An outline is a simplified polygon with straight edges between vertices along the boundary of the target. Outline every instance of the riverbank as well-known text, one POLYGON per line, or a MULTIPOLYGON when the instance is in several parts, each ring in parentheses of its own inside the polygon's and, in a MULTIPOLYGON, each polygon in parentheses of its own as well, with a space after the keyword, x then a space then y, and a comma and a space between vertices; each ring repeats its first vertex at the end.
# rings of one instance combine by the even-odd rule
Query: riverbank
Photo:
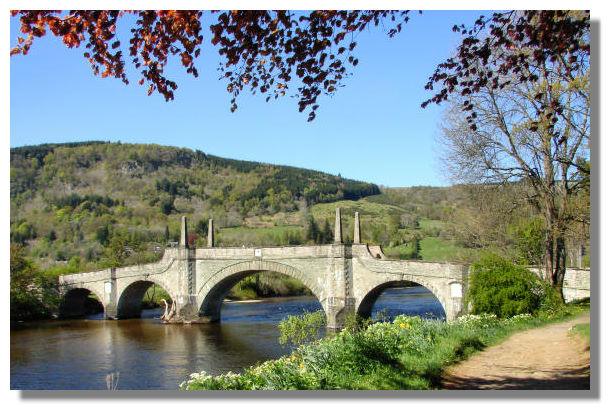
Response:
POLYGON ((447 369, 442 383, 444 389, 533 389, 584 390, 590 388, 590 361, 589 338, 585 338, 574 332, 575 327, 589 325, 589 314, 583 314, 573 319, 513 334, 501 343, 474 355, 467 360, 447 369))
POLYGON ((288 356, 251 367, 240 374, 230 373, 216 377, 204 372, 194 374, 179 386, 185 390, 240 390, 345 389, 389 390, 410 389, 441 389, 446 368, 488 347, 499 343, 513 333, 571 319, 587 311, 589 306, 569 305, 556 314, 543 314, 539 316, 521 315, 506 319, 499 319, 492 315, 466 316, 450 323, 404 316, 400 316, 390 323, 375 323, 362 330, 347 330, 300 347, 288 356))
POLYGON ((233 287, 227 295, 227 299, 236 301, 257 300, 280 297, 292 297, 309 295, 313 295, 301 282, 293 278, 284 275, 266 271, 263 271, 245 278, 233 287))
MULTIPOLYGON (((259 303, 267 300, 264 298, 254 299, 234 300, 226 298, 222 301, 225 303, 259 303)), ((283 298, 292 297, 294 296, 289 296, 285 297, 277 297, 279 298, 283 298)))

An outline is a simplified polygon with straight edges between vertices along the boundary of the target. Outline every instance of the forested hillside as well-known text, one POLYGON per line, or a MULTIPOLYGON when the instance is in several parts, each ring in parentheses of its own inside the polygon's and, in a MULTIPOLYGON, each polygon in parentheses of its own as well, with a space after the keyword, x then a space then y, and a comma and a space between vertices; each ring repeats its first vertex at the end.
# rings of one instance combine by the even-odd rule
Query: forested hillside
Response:
POLYGON ((297 212, 317 203, 356 199, 381 193, 378 186, 311 170, 215 157, 199 151, 155 145, 124 144, 107 142, 87 142, 11 148, 11 238, 14 243, 25 245, 30 256, 45 267, 65 263, 69 261, 96 264, 100 266, 124 264, 129 257, 133 263, 156 257, 167 241, 178 240, 180 215, 189 215, 197 239, 206 235, 206 219, 212 216, 220 228, 242 226, 251 217, 297 212))
MULTIPOLYGON (((543 252, 544 225, 528 201, 518 196, 524 183, 502 186, 471 186, 386 188, 312 170, 220 158, 195 151, 171 147, 103 142, 44 145, 11 149, 11 243, 20 246, 23 253, 49 275, 156 261, 168 244, 179 239, 180 215, 188 216, 190 244, 205 246, 208 218, 213 218, 217 227, 216 244, 222 246, 252 246, 327 243, 331 241, 335 207, 342 207, 344 239, 351 241, 354 210, 361 213, 363 241, 382 245, 386 254, 392 257, 441 261, 473 261, 485 250, 497 251, 523 264, 540 263, 543 252)), ((578 264, 577 246, 583 250, 583 264, 588 266, 589 218, 589 197, 589 192, 579 198, 574 210, 579 221, 570 236, 570 265, 578 264)))

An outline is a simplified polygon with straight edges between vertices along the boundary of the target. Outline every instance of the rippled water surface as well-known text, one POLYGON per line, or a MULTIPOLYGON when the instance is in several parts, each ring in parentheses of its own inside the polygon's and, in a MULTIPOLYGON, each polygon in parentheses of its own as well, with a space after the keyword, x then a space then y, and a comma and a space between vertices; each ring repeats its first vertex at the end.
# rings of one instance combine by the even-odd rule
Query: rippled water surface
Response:
MULTIPOLYGON (((217 324, 181 325, 163 325, 155 318, 161 314, 160 310, 145 310, 141 319, 114 321, 103 320, 102 315, 91 316, 87 319, 32 323, 20 328, 11 330, 11 388, 27 390, 46 389, 106 389, 106 375, 119 372, 118 389, 174 389, 193 372, 203 370, 213 374, 240 370, 257 362, 278 357, 290 351, 278 344, 279 331, 276 324, 286 316, 321 309, 315 297, 295 297, 265 300, 261 302, 244 302, 224 303, 222 311, 222 322, 217 324)), ((384 309, 388 315, 413 314, 442 317, 443 311, 436 299, 422 287, 390 289, 384 292, 374 306, 374 315, 384 309)))

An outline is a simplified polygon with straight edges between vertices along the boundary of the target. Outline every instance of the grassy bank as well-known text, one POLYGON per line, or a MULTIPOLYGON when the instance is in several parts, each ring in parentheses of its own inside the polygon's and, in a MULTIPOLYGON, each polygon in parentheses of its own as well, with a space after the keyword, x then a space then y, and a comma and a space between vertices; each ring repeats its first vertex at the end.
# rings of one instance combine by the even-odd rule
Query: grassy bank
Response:
POLYGON ((164 289, 157 285, 151 285, 148 289, 144 295, 142 302, 142 309, 152 309, 156 308, 161 307, 163 303, 162 301, 163 299, 167 301, 167 303, 171 303, 171 297, 164 289))
POLYGON ((286 390, 305 389, 309 390, 340 389, 394 390, 403 389, 438 389, 444 368, 466 358, 473 353, 501 341, 514 332, 572 317, 587 310, 587 306, 571 305, 556 313, 542 314, 538 316, 520 315, 506 319, 499 319, 493 315, 465 316, 451 323, 421 319, 417 317, 400 316, 390 323, 374 323, 361 330, 346 329, 341 332, 300 347, 288 356, 250 367, 241 374, 230 373, 218 376, 211 376, 204 372, 192 374, 190 379, 180 385, 183 390, 286 390))
POLYGON ((573 327, 571 331, 575 334, 579 336, 585 341, 586 341, 589 345, 591 336, 590 329, 590 324, 588 323, 583 323, 573 326, 573 327))
MULTIPOLYGON (((258 272, 244 279, 234 286, 226 297, 231 300, 252 300, 261 298, 265 298, 285 296, 292 296, 311 295, 311 293, 300 281, 284 275, 271 272, 258 272)), ((152 285, 146 292, 142 301, 142 308, 149 309, 161 307, 163 299, 171 304, 172 300, 168 293, 158 285, 152 285)))
POLYGON ((241 281, 231 289, 226 298, 233 300, 249 300, 263 298, 286 296, 290 296, 311 295, 312 293, 307 289, 303 283, 293 278, 281 274, 265 271, 257 273, 246 278, 241 281))

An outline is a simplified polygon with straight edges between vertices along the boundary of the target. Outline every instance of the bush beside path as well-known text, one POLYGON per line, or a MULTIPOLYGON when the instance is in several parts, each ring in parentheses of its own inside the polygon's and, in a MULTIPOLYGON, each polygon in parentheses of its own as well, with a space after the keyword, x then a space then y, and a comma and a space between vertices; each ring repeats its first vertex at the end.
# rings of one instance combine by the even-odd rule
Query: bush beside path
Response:
POLYGON ((448 369, 443 376, 442 387, 448 389, 544 389, 576 390, 590 388, 590 349, 587 340, 572 330, 575 325, 589 323, 589 312, 573 319, 536 328, 514 334, 498 345, 491 347, 448 369))

